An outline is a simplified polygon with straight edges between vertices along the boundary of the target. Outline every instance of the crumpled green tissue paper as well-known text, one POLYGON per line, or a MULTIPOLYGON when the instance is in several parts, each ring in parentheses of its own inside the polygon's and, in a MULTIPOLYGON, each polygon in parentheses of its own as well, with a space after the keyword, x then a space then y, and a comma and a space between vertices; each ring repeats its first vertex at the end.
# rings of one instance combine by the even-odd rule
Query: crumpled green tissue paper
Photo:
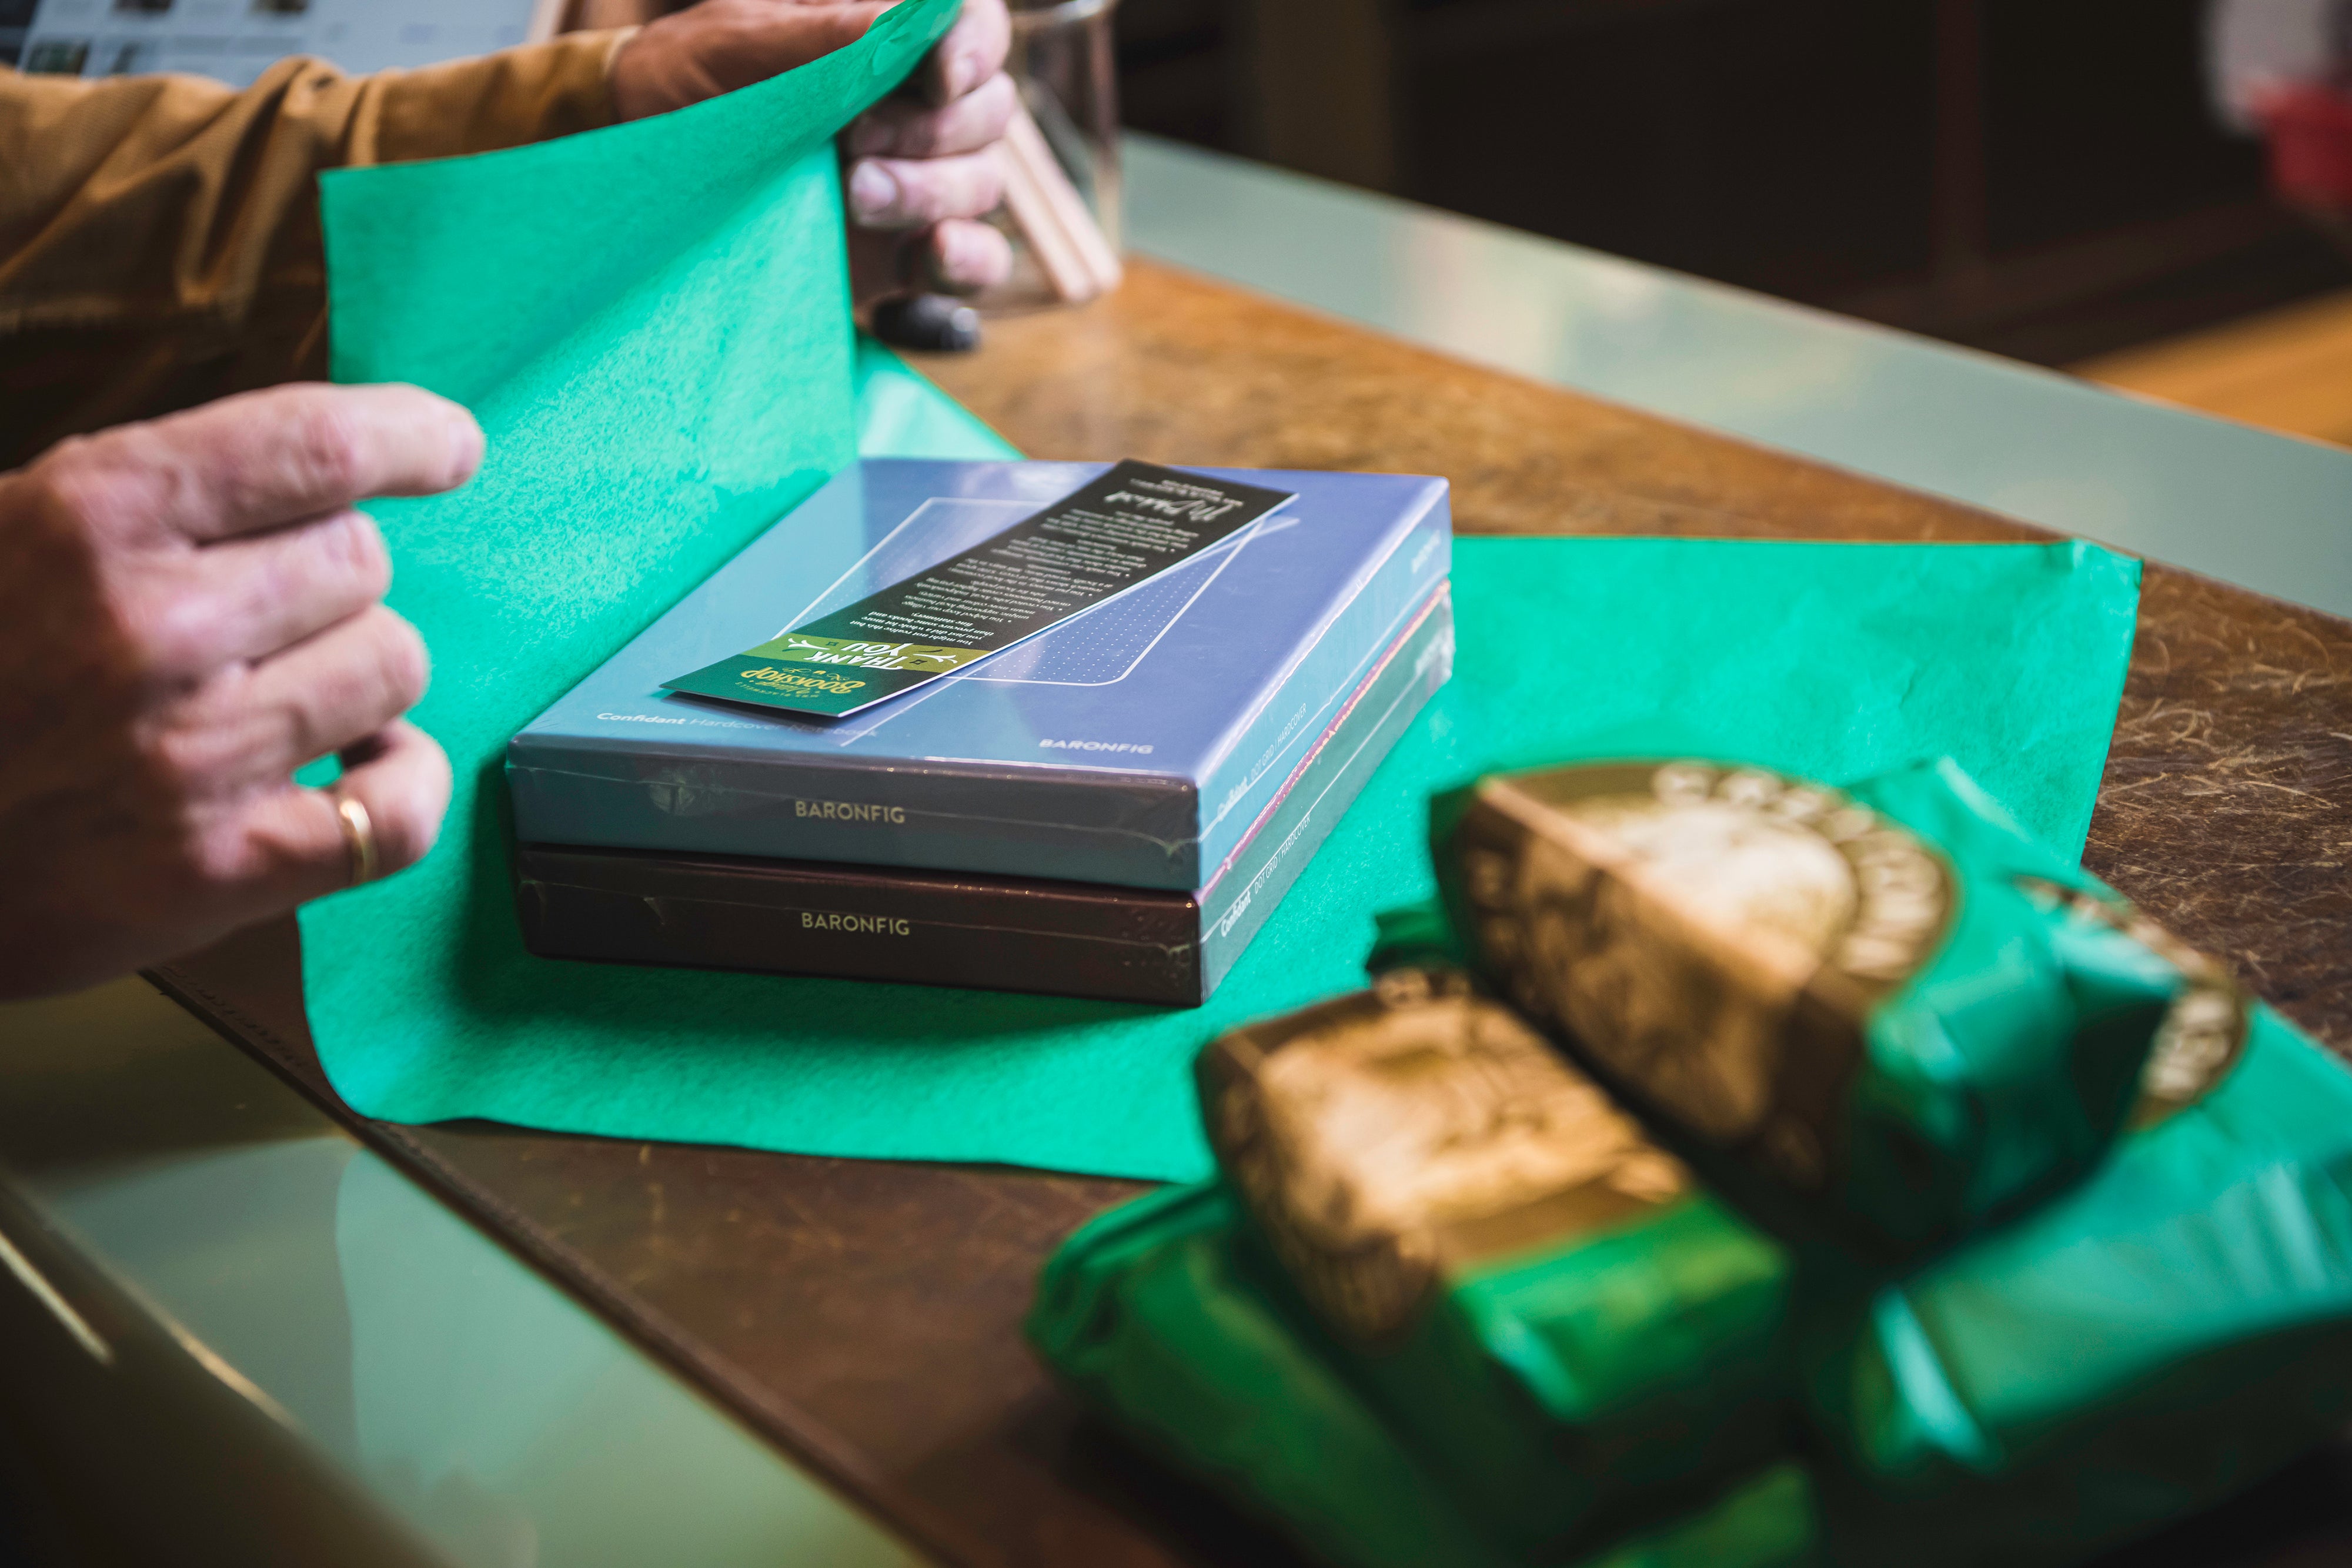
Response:
POLYGON ((542 1128, 858 1156, 982 1161, 1177 1180, 1209 1173, 1187 1075, 1198 1045, 1232 1024, 1355 987, 1374 911, 1429 894, 1422 817, 1426 794, 1487 768, 1540 760, 1579 735, 1669 712, 1693 716, 1760 762, 1837 781, 1949 753, 2051 842, 2079 848, 2105 759, 2137 612, 2137 565, 2090 546, 1892 546, 1624 539, 1464 540, 1457 554, 1458 668, 1208 1008, 1185 1011, 1035 996, 544 961, 524 953, 510 901, 502 753, 507 738, 860 450, 916 449, 979 455, 1002 446, 885 355, 854 346, 833 133, 908 72, 953 17, 956 0, 906 0, 858 44, 778 79, 675 114, 505 153, 332 173, 323 183, 338 381, 410 380, 466 402, 490 437, 483 474, 454 497, 374 504, 396 563, 391 603, 424 632, 436 661, 434 685, 414 716, 449 750, 458 784, 441 843, 421 866, 301 911, 306 994, 320 1057, 338 1092, 362 1114, 411 1123, 476 1115, 542 1128))

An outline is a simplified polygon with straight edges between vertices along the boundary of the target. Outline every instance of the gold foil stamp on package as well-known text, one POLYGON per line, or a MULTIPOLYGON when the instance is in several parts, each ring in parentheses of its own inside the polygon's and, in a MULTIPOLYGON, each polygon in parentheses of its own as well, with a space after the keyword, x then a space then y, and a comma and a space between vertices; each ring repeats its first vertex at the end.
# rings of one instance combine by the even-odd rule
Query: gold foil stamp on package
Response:
POLYGON ((2150 1050, 2128 1125, 2135 1131, 2152 1127, 2204 1099, 2231 1073, 2243 1055, 2253 1018, 2253 1003, 2225 964, 2185 943, 2129 904, 2103 898, 2038 877, 2020 877, 2016 884, 2035 904, 2086 926, 2119 936, 2151 951, 2179 970, 2184 983, 2167 1011, 2150 1050))
POLYGON ((1915 832, 1836 791, 1757 768, 1675 762, 1611 764, 1487 779, 1470 793, 1457 832, 1462 894, 1483 960, 1520 1010, 1570 1038, 1600 1065, 1706 1144, 1744 1151, 1799 1190, 1819 1190, 1836 1157, 1837 1108, 1859 1061, 1869 1011, 1926 965, 1950 923, 1958 884, 1940 854, 1915 832))
POLYGON ((1647 1141, 1632 1121, 1508 1010, 1473 993, 1461 975, 1407 968, 1383 977, 1378 988, 1227 1034, 1204 1051, 1198 1069, 1206 1122, 1221 1166, 1283 1266, 1332 1330, 1359 1347, 1374 1348, 1406 1333, 1458 1268, 1587 1233, 1680 1198, 1690 1184, 1683 1166, 1647 1141))

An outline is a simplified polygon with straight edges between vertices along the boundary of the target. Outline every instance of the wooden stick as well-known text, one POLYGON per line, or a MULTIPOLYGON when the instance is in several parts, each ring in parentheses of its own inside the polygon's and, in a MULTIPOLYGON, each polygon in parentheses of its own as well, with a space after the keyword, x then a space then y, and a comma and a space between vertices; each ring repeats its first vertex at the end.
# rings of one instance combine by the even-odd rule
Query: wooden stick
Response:
POLYGON ((1081 302, 1117 287, 1124 275, 1118 258, 1092 214, 1061 166, 1025 106, 1017 106, 1003 143, 1006 170, 1006 205, 1057 297, 1066 302, 1081 302))
POLYGON ((1005 172, 1005 204, 1017 229, 1029 246, 1054 296, 1068 303, 1093 298, 1099 291, 1084 258, 1070 240, 1030 158, 1008 134, 1003 149, 1005 172))

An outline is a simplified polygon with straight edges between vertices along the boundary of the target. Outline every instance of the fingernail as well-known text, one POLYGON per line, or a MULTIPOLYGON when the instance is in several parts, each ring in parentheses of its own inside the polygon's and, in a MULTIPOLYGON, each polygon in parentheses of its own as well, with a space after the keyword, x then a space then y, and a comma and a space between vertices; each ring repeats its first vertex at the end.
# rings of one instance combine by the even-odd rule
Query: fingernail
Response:
POLYGON ((983 78, 979 49, 968 47, 957 51, 947 60, 943 73, 945 95, 950 101, 961 98, 976 88, 983 78))
POLYGON ((894 175, 878 162, 866 160, 853 166, 848 184, 849 200, 853 215, 863 222, 873 222, 890 215, 899 200, 899 185, 894 175))
POLYGON ((478 468, 486 451, 486 437, 478 423, 469 413, 460 411, 452 414, 449 419, 452 477, 448 487, 453 488, 468 481, 478 468))

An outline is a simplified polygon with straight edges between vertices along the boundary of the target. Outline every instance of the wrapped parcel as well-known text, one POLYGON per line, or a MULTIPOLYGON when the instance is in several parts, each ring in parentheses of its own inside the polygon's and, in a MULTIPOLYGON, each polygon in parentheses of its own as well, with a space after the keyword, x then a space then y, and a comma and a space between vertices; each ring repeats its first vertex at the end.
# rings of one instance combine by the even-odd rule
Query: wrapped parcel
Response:
POLYGON ((1785 1331, 1788 1264, 1780 1249, 1693 1186, 1689 1173, 1510 1011, 1474 993, 1459 971, 1403 969, 1382 975, 1377 988, 1229 1033, 1203 1052, 1198 1069, 1205 1126, 1274 1295, 1310 1325, 1314 1351, 1363 1396, 1493 1537, 1510 1550, 1552 1560, 1704 1500, 1781 1456, 1791 1387, 1785 1331))
POLYGON ((2061 1192, 2092 1170, 2123 1126, 2155 1032, 2185 980, 2174 963, 2115 930, 2072 920, 2041 889, 2101 896, 2099 884, 2027 837, 1950 762, 1913 768, 1842 791, 1754 768, 1676 761, 1607 763, 1489 779, 1434 803, 1433 848, 1448 915, 1473 964, 1519 1012, 1591 1069, 1727 1198, 1783 1237, 1835 1239, 1886 1262, 1916 1258, 2061 1192))
POLYGON ((1234 1250, 1234 1212, 1226 1193, 1215 1186, 1164 1190, 1104 1215, 1073 1236, 1045 1267, 1026 1330, 1034 1347, 1066 1384, 1140 1446, 1279 1529, 1322 1559, 1365 1568, 1505 1562, 1419 1463, 1396 1443, 1344 1379, 1317 1358, 1245 1274, 1234 1250))
POLYGON ((1824 1313, 1810 1379, 1815 1421, 1832 1440, 1830 1546, 1838 1563, 2067 1563, 2231 1495, 2342 1429, 2352 1416, 2352 1075, 2268 1009, 2248 1009, 2226 986, 2205 985, 2183 999, 2150 1066, 2147 1095, 2112 1160, 2082 1187, 2016 1225, 1969 1244, 1913 1278, 1869 1295, 1843 1317, 1824 1313))
POLYGON ((1349 1568, 1561 1568, 1575 1560, 1589 1568, 1790 1568, 1807 1560, 1815 1524, 1811 1490, 1803 1472, 1783 1464, 1742 1479, 1724 1496, 1687 1516, 1629 1534, 1593 1557, 1529 1556, 1502 1546, 1426 1460, 1397 1437, 1363 1395, 1317 1350, 1322 1336, 1266 1288, 1229 1193, 1216 1184, 1162 1191, 1102 1216, 1072 1238, 1047 1266, 1027 1328, 1033 1343, 1066 1385, 1137 1443, 1285 1534, 1315 1560, 1349 1568))

